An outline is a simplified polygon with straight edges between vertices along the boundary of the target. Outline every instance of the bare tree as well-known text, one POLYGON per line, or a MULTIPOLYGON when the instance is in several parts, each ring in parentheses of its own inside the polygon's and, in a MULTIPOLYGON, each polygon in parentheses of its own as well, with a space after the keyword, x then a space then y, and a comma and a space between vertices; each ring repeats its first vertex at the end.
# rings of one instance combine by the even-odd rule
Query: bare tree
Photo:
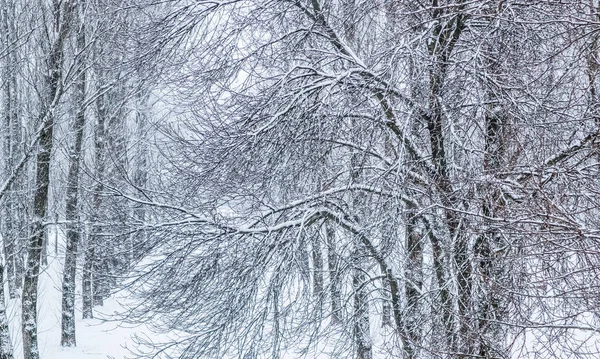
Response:
POLYGON ((40 125, 39 146, 36 155, 36 165, 35 188, 31 234, 27 244, 27 257, 22 297, 22 326, 24 359, 39 359, 39 351, 37 339, 37 313, 38 281, 40 270, 41 255, 44 238, 44 223, 48 202, 50 171, 50 162, 53 145, 54 111, 63 92, 62 83, 62 70, 64 54, 64 46, 70 30, 74 8, 74 4, 69 1, 64 3, 55 2, 53 16, 56 24, 54 38, 48 40, 52 42, 44 62, 48 73, 44 75, 40 90, 41 97, 38 120, 40 125))
MULTIPOLYGON (((37 287, 49 199, 58 204, 64 198, 67 243, 63 284, 63 346, 75 346, 75 284, 78 250, 83 256, 83 317, 93 317, 93 305, 102 305, 125 274, 134 275, 129 288, 141 301, 128 318, 153 321, 159 331, 179 330, 179 341, 155 347, 153 355, 184 358, 211 357, 278 357, 290 351, 307 357, 326 351, 331 357, 369 359, 380 353, 406 358, 504 358, 537 352, 546 357, 593 356, 598 323, 597 234, 599 229, 598 128, 598 1, 530 2, 507 0, 354 1, 346 0, 123 1, 88 4, 92 21, 83 26, 84 1, 54 1, 35 9, 19 2, 36 30, 24 37, 7 0, 2 11, 2 126, 2 239, 11 296, 19 293, 19 237, 28 237, 22 305, 25 359, 38 358, 36 332, 37 287), (52 155, 61 106, 75 109, 66 193, 62 194, 52 155), (43 55, 43 66, 19 66, 19 46, 43 55), (66 43, 73 29, 78 31, 72 55, 66 43), (31 186, 31 205, 20 200, 31 186), (93 133, 93 143, 86 144, 85 132, 93 133)), ((7 338, 0 302, 0 339, 7 338)))
MULTIPOLYGON (((570 244, 574 257, 556 248, 550 238, 594 238, 592 215, 596 210, 596 200, 573 192, 596 193, 586 174, 579 177, 581 186, 565 179, 592 166, 599 129, 588 112, 594 93, 594 41, 586 30, 595 20, 577 22, 576 11, 596 12, 586 2, 525 4, 511 1, 432 1, 426 4, 411 2, 324 2, 315 0, 270 2, 238 1, 226 4, 172 2, 154 13, 140 40, 154 44, 144 58, 173 65, 163 79, 177 87, 170 99, 191 111, 173 117, 162 126, 161 167, 176 175, 165 183, 164 170, 145 186, 158 186, 142 193, 120 189, 114 192, 144 208, 155 223, 140 227, 154 238, 152 255, 160 259, 140 275, 144 303, 135 314, 145 318, 159 312, 165 326, 190 333, 176 347, 181 357, 244 353, 229 336, 239 327, 248 327, 237 341, 254 341, 253 355, 276 352, 278 348, 319 346, 318 342, 338 338, 335 355, 365 357, 378 346, 370 340, 372 313, 380 308, 400 345, 389 351, 405 357, 509 357, 527 331, 550 333, 569 331, 563 326, 594 327, 567 320, 570 314, 582 315, 590 306, 553 294, 552 309, 543 306, 551 290, 540 290, 541 283, 563 293, 572 288, 586 298, 593 297, 577 284, 583 279, 568 270, 582 270, 589 247, 570 244), (330 313, 315 310, 315 295, 330 285, 330 313), (338 318, 342 331, 319 329, 327 316, 338 318), (328 275, 323 276, 321 248, 327 248, 328 275), (302 290, 307 266, 312 290, 302 290), (297 286, 287 300, 280 297, 294 282, 297 286), (312 313, 287 321, 282 318, 291 313, 312 313), (555 258, 542 253, 545 249, 563 253, 555 258), (306 331, 306 335, 293 339, 285 334, 306 331), (311 259, 306 263, 306 243, 310 243, 311 259), (562 318, 560 326, 551 322, 552 314, 562 318), (314 236, 324 224, 326 236, 314 236), (534 266, 551 267, 545 275, 534 266), (261 325, 265 340, 256 340, 261 325), (187 307, 174 298, 186 298, 187 307), (235 18, 234 25, 220 18, 235 18), (561 265, 548 265, 549 257, 561 265), (232 297, 230 287, 240 292, 232 297)), ((561 340, 562 350, 587 352, 561 340)))
POLYGON ((77 5, 79 24, 77 29, 78 73, 75 88, 75 102, 77 107, 75 120, 73 124, 74 140, 73 148, 70 154, 66 198, 66 211, 65 215, 67 223, 65 261, 62 284, 62 315, 61 346, 76 346, 75 327, 75 293, 77 253, 81 237, 79 194, 79 183, 80 171, 83 149, 84 132, 86 121, 86 71, 87 65, 85 59, 86 40, 84 20, 85 2, 80 0, 77 5))

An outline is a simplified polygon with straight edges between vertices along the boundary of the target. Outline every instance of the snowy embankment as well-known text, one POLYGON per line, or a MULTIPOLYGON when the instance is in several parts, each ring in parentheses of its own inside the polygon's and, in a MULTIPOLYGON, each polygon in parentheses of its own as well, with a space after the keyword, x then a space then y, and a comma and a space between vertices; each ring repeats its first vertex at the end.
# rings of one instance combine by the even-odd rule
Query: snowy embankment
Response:
MULTIPOLYGON (((43 267, 43 271, 40 276, 38 309, 39 341, 41 359, 82 359, 93 358, 97 359, 112 358, 119 359, 131 357, 131 351, 135 346, 132 336, 137 335, 143 336, 152 332, 144 325, 134 326, 114 321, 114 314, 126 310, 121 304, 124 300, 117 295, 107 299, 102 307, 95 307, 94 315, 96 319, 89 319, 83 320, 81 314, 81 305, 80 286, 78 292, 76 304, 76 316, 77 324, 76 331, 77 347, 71 348, 62 348, 60 344, 61 322, 61 292, 62 270, 64 263, 64 245, 62 233, 57 236, 51 232, 48 250, 48 265, 43 267), (54 252, 56 238, 58 238, 58 253, 54 252)), ((21 340, 20 315, 20 298, 8 299, 8 312, 12 341, 16 359, 23 359, 21 340)), ((81 284, 80 273, 78 273, 78 287, 81 284)), ((5 293, 9 289, 5 285, 5 293)))

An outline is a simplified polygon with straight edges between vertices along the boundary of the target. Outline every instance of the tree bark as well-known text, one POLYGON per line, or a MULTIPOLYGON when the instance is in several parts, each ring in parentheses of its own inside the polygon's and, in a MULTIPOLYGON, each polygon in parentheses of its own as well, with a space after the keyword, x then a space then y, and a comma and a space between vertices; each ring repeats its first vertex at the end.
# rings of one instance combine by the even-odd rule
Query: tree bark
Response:
POLYGON ((27 258, 23 285, 22 306, 22 330, 24 359, 39 359, 40 355, 37 338, 37 314, 38 282, 40 271, 41 253, 44 240, 44 221, 47 212, 50 177, 50 164, 53 145, 54 116, 53 111, 62 93, 60 82, 62 77, 63 49, 70 27, 73 4, 67 2, 62 4, 59 11, 55 12, 55 19, 59 24, 57 36, 52 45, 46 63, 48 71, 42 86, 42 97, 39 122, 42 127, 39 139, 39 147, 36 157, 36 165, 35 190, 33 208, 32 229, 27 244, 27 258))
MULTIPOLYGON (((136 139, 138 143, 137 153, 134 159, 134 184, 141 192, 147 186, 148 176, 148 140, 147 136, 148 124, 148 103, 149 93, 146 91, 139 91, 136 100, 137 110, 135 115, 136 127, 136 139)), ((141 229, 133 234, 127 249, 127 259, 123 269, 128 271, 132 264, 142 258, 146 249, 147 234, 145 229, 141 229)), ((144 206, 138 204, 134 206, 133 213, 134 219, 140 223, 146 222, 146 210, 144 206)), ((140 73, 140 81, 143 81, 140 73)))
MULTIPOLYGON (((4 286, 3 283, 0 287, 0 359, 13 359, 13 349, 10 336, 9 328, 4 291, 4 286)), ((0 265, 0 284, 4 282, 4 265, 0 265)))
MULTIPOLYGON (((80 73, 75 86, 75 100, 78 108, 73 128, 74 135, 74 145, 70 157, 66 197, 66 215, 67 227, 65 261, 63 274, 62 295, 62 317, 61 346, 71 347, 76 345, 75 318, 75 283, 78 248, 81 237, 81 231, 79 209, 79 180, 80 164, 83 153, 82 145, 86 120, 85 113, 85 97, 86 81, 85 60, 83 54, 86 45, 85 32, 85 27, 82 21, 78 30, 77 43, 79 54, 80 73)), ((84 5, 82 0, 80 6, 84 5)))
MULTIPOLYGON (((22 299, 22 326, 24 359, 39 359, 39 352, 37 338, 37 312, 38 282, 40 270, 41 255, 44 237, 44 227, 43 220, 46 215, 48 200, 49 181, 50 169, 50 162, 53 140, 53 120, 46 120, 46 126, 43 131, 40 140, 40 147, 36 159, 37 166, 36 179, 36 188, 34 200, 34 214, 32 226, 32 234, 28 240, 27 247, 27 257, 22 299)), ((56 90, 57 82, 51 82, 51 86, 56 90)), ((46 117, 52 116, 49 113, 46 117)))
MULTIPOLYGON (((443 87, 446 77, 450 59, 455 45, 460 37, 466 21, 465 15, 460 13, 462 2, 457 3, 457 12, 449 17, 435 0, 432 9, 432 18, 436 21, 433 30, 433 39, 428 44, 428 51, 434 62, 429 71, 429 93, 428 104, 429 110, 425 118, 429 135, 429 144, 434 170, 432 179, 436 185, 439 198, 444 207, 443 223, 447 230, 449 248, 453 248, 452 258, 456 266, 456 274, 457 292, 456 303, 458 310, 455 314, 452 301, 446 297, 447 293, 441 290, 441 299, 448 344, 451 350, 469 355, 472 351, 471 344, 467 338, 469 334, 469 324, 467 318, 470 306, 472 290, 471 286, 472 274, 469 254, 468 237, 462 232, 460 219, 455 209, 459 208, 459 202, 452 186, 445 145, 445 137, 443 129, 444 113, 442 100, 443 96, 443 87), (459 329, 457 334, 455 328, 459 329)), ((438 277, 440 288, 446 284, 441 281, 443 273, 439 272, 438 277)), ((433 243, 435 253, 436 248, 441 249, 441 243, 433 243)), ((437 256, 437 260, 441 260, 442 256, 437 256)))
MULTIPOLYGON (((4 171, 7 176, 15 171, 16 159, 19 155, 19 147, 21 140, 21 129, 19 124, 16 69, 17 59, 15 50, 10 47, 16 35, 13 20, 14 22, 13 4, 3 0, 2 23, 5 45, 8 51, 5 57, 6 61, 3 72, 4 80, 4 96, 3 100, 4 122, 4 152, 5 164, 4 171)), ((8 280, 10 298, 16 297, 20 283, 20 275, 17 275, 20 259, 18 248, 19 230, 23 223, 23 213, 19 208, 15 193, 19 186, 19 181, 13 181, 7 190, 11 192, 6 196, 4 220, 2 229, 3 245, 5 256, 6 275, 8 280)))
POLYGON ((96 292, 96 274, 98 258, 96 249, 100 232, 98 225, 99 213, 102 202, 101 194, 104 190, 104 186, 103 182, 105 169, 105 149, 106 131, 105 124, 107 116, 107 111, 104 101, 106 95, 100 95, 96 101, 98 116, 94 131, 95 143, 94 147, 95 155, 95 168, 94 170, 96 183, 94 189, 92 200, 92 214, 91 219, 92 225, 91 232, 87 238, 84 255, 83 275, 82 280, 83 296, 83 318, 93 318, 94 293, 96 292))
MULTIPOLYGON (((323 289, 323 280, 324 282, 323 273, 323 259, 322 254, 321 243, 319 239, 320 236, 317 236, 317 240, 313 240, 311 250, 313 266, 313 292, 314 296, 318 299, 322 299, 323 289)), ((322 228, 319 228, 319 232, 323 230, 322 228)))
POLYGON ((420 305, 420 300, 423 277, 422 269, 423 261, 423 249, 422 236, 418 228, 418 217, 413 213, 417 208, 408 208, 407 222, 406 227, 406 246, 408 253, 406 272, 407 281, 405 282, 406 310, 406 325, 408 338, 410 343, 406 345, 411 347, 407 352, 409 358, 414 357, 415 344, 420 343, 421 329, 419 321, 420 305))
POLYGON ((89 234, 85 246, 84 261, 82 279, 82 315, 83 319, 88 319, 93 318, 93 300, 92 281, 92 277, 93 265, 95 257, 95 243, 91 243, 93 237, 89 234))
POLYGON ((339 273, 338 268, 339 260, 336 251, 336 246, 335 229, 328 221, 325 224, 325 228, 327 248, 327 263, 330 285, 331 317, 331 322, 335 324, 340 322, 341 298, 339 273))

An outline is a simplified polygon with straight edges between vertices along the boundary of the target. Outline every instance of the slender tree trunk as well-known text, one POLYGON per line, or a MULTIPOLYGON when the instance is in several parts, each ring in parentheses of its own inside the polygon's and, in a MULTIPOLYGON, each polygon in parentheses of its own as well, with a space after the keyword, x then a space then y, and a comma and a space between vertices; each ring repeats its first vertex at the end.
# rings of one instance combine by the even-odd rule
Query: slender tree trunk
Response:
MULTIPOLYGON (((474 247, 474 254, 480 278, 479 286, 483 289, 479 299, 478 314, 478 330, 480 338, 478 338, 478 355, 487 358, 508 355, 508 353, 498 353, 498 347, 494 344, 500 343, 503 337, 500 331, 500 327, 495 321, 502 320, 503 305, 501 295, 490 278, 502 278, 505 271, 502 252, 497 250, 501 247, 500 232, 488 220, 485 226, 486 230, 477 238, 474 247)), ((502 66, 504 50, 502 41, 492 41, 485 49, 485 55, 487 67, 487 78, 492 80, 485 84, 487 101, 489 103, 485 117, 485 134, 483 172, 487 175, 494 175, 499 171, 505 170, 507 162, 507 147, 508 129, 510 118, 506 109, 501 86, 503 77, 502 66)), ((497 216, 504 207, 505 203, 500 192, 497 188, 484 188, 482 212, 486 219, 497 216)), ((502 10, 500 5, 492 9, 494 19, 499 19, 497 12, 502 10)), ((502 37, 500 25, 498 23, 493 34, 497 37, 502 37)))
POLYGON ((107 292, 108 284, 108 276, 112 274, 112 266, 110 265, 110 261, 105 254, 106 250, 105 244, 98 245, 100 242, 98 237, 96 237, 95 259, 93 263, 92 282, 93 306, 103 306, 105 296, 107 292))
MULTIPOLYGON (((13 359, 13 351, 10 336, 6 307, 4 291, 4 275, 5 264, 0 265, 0 359, 13 359)), ((9 79, 5 85, 4 100, 4 127, 5 135, 3 152, 6 158, 5 165, 5 173, 11 170, 13 165, 11 153, 12 145, 11 141, 12 133, 11 129, 13 120, 12 115, 12 93, 14 89, 11 88, 11 82, 9 79)), ((12 258, 14 238, 11 237, 14 235, 13 224, 13 215, 10 210, 10 201, 7 205, 9 209, 8 213, 4 213, 5 220, 3 221, 2 235, 5 259, 3 263, 7 263, 9 258, 12 258)), ((8 9, 4 8, 2 13, 5 36, 6 46, 8 46, 10 39, 9 35, 8 14, 8 9)), ((8 80, 10 71, 7 65, 4 74, 8 80)), ((10 268, 9 264, 6 269, 10 268)))
MULTIPOLYGON (((98 180, 94 195, 93 216, 97 216, 92 222, 97 222, 102 202, 101 194, 104 190, 102 178, 117 179, 122 171, 128 168, 128 150, 125 137, 128 129, 126 123, 123 108, 118 106, 115 110, 107 106, 113 105, 112 101, 117 101, 124 92, 123 87, 117 87, 114 92, 105 94, 98 102, 98 117, 102 118, 103 131, 102 141, 106 138, 106 143, 100 143, 97 152, 98 160, 96 174, 98 180), (109 153, 111 162, 109 167, 109 153), (109 109, 113 111, 109 115, 109 109)), ((99 226, 93 226, 91 243, 95 244, 92 281, 93 305, 103 305, 104 300, 110 293, 110 288, 114 286, 118 272, 119 265, 126 260, 126 254, 127 243, 119 242, 111 242, 109 237, 105 231, 101 231, 99 226)), ((123 203, 112 202, 111 204, 119 209, 110 214, 111 219, 120 223, 127 223, 123 215, 126 209, 123 203)))
POLYGON ((420 300, 423 277, 422 269, 423 259, 423 249, 422 236, 418 228, 418 219, 416 215, 410 212, 417 210, 409 207, 408 212, 406 228, 406 246, 408 253, 406 272, 407 280, 405 284, 406 310, 406 325, 410 348, 408 352, 410 358, 414 357, 415 348, 421 342, 420 309, 420 300))
POLYGON ((353 333, 356 349, 357 359, 372 359, 372 347, 370 329, 369 307, 368 304, 365 286, 366 276, 364 270, 359 263, 355 263, 356 268, 353 269, 352 282, 354 292, 353 333))
MULTIPOLYGON (((370 322, 369 305, 366 284, 366 278, 364 264, 365 250, 358 239, 354 238, 352 281, 352 286, 354 295, 353 314, 353 334, 356 347, 356 353, 357 359, 372 359, 372 342, 370 330, 370 322)), ((344 36, 346 40, 351 47, 356 48, 356 14, 357 6, 354 0, 344 0, 341 4, 346 21, 344 23, 344 36)), ((361 175, 361 165, 362 157, 360 153, 354 150, 350 159, 350 179, 351 183, 359 183, 361 175)), ((352 199, 352 209, 358 212, 362 205, 360 197, 354 196, 352 199)), ((314 12, 322 15, 322 6, 318 0, 314 0, 313 5, 314 12)), ((356 122, 352 120, 350 124, 351 128, 356 128, 356 122)), ((357 215, 354 219, 357 223, 359 219, 357 215)))
POLYGON ((38 282, 40 270, 41 255, 44 236, 44 229, 43 220, 46 215, 48 200, 49 181, 50 169, 50 162, 53 140, 53 125, 52 120, 47 120, 41 119, 47 123, 40 139, 40 148, 36 160, 37 165, 36 182, 37 187, 34 199, 34 212, 32 233, 28 241, 27 250, 27 257, 22 300, 22 323, 24 359, 39 359, 39 352, 37 338, 37 312, 38 282))
POLYGON ((94 131, 95 141, 95 167, 94 171, 96 184, 95 183, 92 201, 92 214, 91 218, 92 226, 90 233, 87 238, 84 255, 83 275, 82 279, 83 295, 83 318, 93 318, 93 308, 97 284, 96 282, 98 257, 96 249, 99 244, 98 237, 101 234, 98 226, 99 213, 102 202, 101 194, 104 189, 103 183, 105 168, 105 146, 106 134, 105 123, 107 116, 107 110, 104 103, 104 97, 107 95, 100 95, 96 101, 98 116, 94 131))
POLYGON ((13 349, 9 332, 9 326, 6 308, 6 305, 4 293, 4 265, 0 265, 0 359, 13 359, 13 349))
MULTIPOLYGON (((67 183, 66 206, 66 215, 67 227, 65 261, 63 274, 62 297, 62 322, 61 345, 71 347, 76 345, 75 324, 75 289, 76 265, 81 232, 79 209, 79 180, 80 164, 83 152, 82 148, 85 124, 85 99, 86 77, 84 56, 81 52, 85 50, 85 28, 82 21, 77 38, 79 52, 80 72, 75 89, 76 103, 79 108, 76 116, 73 129, 75 134, 74 139, 75 143, 70 156, 69 170, 67 183)), ((80 1, 80 6, 84 4, 80 1)))
POLYGON ((331 316, 331 322, 335 324, 340 322, 341 297, 340 288, 340 284, 338 266, 338 257, 336 251, 336 246, 335 229, 329 222, 325 222, 325 229, 327 248, 327 264, 330 284, 331 316))
MULTIPOLYGON (((16 65, 17 61, 14 49, 9 49, 15 36, 15 30, 12 24, 14 16, 12 9, 13 5, 3 0, 2 19, 2 25, 4 33, 4 42, 8 52, 5 57, 6 61, 3 72, 4 82, 3 104, 4 118, 4 146, 3 150, 5 161, 5 173, 8 174, 14 170, 15 160, 18 155, 21 138, 19 120, 17 109, 17 94, 16 65)), ((9 288, 9 294, 12 299, 17 295, 17 284, 16 265, 18 257, 17 245, 19 228, 22 223, 21 219, 22 215, 18 210, 14 191, 18 188, 17 180, 10 185, 9 191, 13 192, 6 196, 4 217, 2 230, 3 244, 9 288)))
MULTIPOLYGON (((135 166, 134 171, 134 183, 137 188, 143 189, 147 186, 148 174, 148 140, 147 136, 148 124, 148 95, 147 91, 139 91, 137 98, 137 109, 135 118, 136 122, 136 139, 138 143, 137 154, 133 161, 135 166)), ((127 248, 128 253, 125 270, 129 270, 133 262, 140 260, 144 254, 146 246, 147 234, 145 230, 135 232, 131 239, 130 248, 127 248)), ((144 223, 146 219, 146 211, 143 205, 136 204, 133 210, 133 218, 140 223, 144 223)))
POLYGON ((95 257, 95 243, 91 243, 93 237, 89 234, 85 246, 84 261, 82 279, 82 315, 83 319, 93 318, 93 300, 92 281, 92 277, 93 265, 95 257))
POLYGON ((48 248, 49 234, 47 230, 45 230, 44 233, 41 256, 41 262, 42 266, 47 266, 48 264, 48 248))
MULTIPOLYGON (((353 238, 353 251, 352 287, 354 295, 353 318, 353 334, 356 347, 356 351, 357 359, 372 359, 372 342, 370 330, 370 320, 368 296, 366 286, 367 282, 366 269, 364 263, 367 251, 360 242, 359 238, 353 238)), ((356 152, 352 154, 350 162, 350 172, 352 184, 358 182, 361 176, 360 168, 361 156, 356 152)), ((355 196, 352 200, 353 209, 358 212, 362 205, 361 197, 355 196)), ((354 220, 358 223, 359 219, 357 215, 354 220)))
MULTIPOLYGON (((465 26, 466 16, 460 12, 463 3, 459 3, 456 13, 449 18, 442 7, 432 7, 432 18, 436 21, 432 31, 433 39, 428 44, 428 51, 434 62, 429 71, 429 110, 425 118, 429 135, 431 157, 435 171, 433 178, 440 201, 444 207, 443 221, 447 231, 449 248, 453 248, 452 259, 456 266, 455 273, 457 288, 457 295, 455 303, 445 298, 448 293, 441 289, 446 336, 450 350, 468 355, 472 352, 471 343, 468 338, 471 333, 469 319, 469 311, 471 307, 472 287, 472 275, 468 240, 468 236, 463 232, 460 218, 455 210, 460 206, 453 189, 445 146, 443 96, 443 88, 447 73, 450 56, 465 26), (459 310, 455 311, 454 304, 459 310)), ((443 245, 435 238, 434 252, 443 245)), ((438 281, 444 276, 442 271, 438 275, 438 281)), ((446 283, 439 283, 440 287, 446 283)), ((442 259, 438 256, 437 261, 442 259)))
MULTIPOLYGON (((313 266, 313 292, 314 296, 318 299, 322 299, 323 291, 323 284, 324 280, 323 275, 323 258, 322 254, 321 243, 318 235, 317 240, 313 240, 311 251, 313 266)), ((318 230, 322 231, 323 227, 318 230)))

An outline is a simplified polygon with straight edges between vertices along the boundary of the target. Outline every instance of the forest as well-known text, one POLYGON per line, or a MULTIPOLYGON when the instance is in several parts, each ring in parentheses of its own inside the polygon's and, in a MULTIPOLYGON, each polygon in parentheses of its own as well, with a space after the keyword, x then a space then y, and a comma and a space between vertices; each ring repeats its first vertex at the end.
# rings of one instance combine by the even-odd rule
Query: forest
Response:
POLYGON ((66 351, 88 341, 104 340, 76 335, 84 320, 91 320, 116 293, 127 296, 130 303, 115 320, 130 324, 143 323, 161 338, 139 334, 129 359, 343 359, 598 358, 600 352, 600 0, 0 0, 0 313, 0 359, 52 359, 41 349, 40 329, 47 268, 58 262, 56 320, 57 345, 66 351))

